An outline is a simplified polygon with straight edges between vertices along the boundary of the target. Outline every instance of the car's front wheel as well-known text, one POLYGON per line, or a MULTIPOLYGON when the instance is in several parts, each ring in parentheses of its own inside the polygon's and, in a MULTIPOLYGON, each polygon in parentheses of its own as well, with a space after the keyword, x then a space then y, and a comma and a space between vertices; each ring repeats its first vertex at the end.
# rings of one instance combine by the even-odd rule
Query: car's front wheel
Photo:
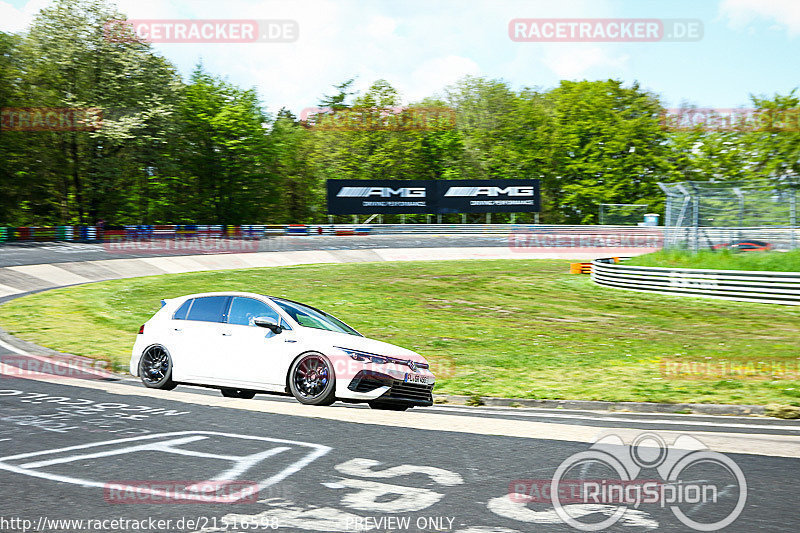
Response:
POLYGON ((167 350, 163 346, 157 345, 151 345, 143 353, 139 363, 139 375, 145 387, 166 390, 173 390, 177 385, 172 379, 172 360, 167 350))
POLYGON ((288 384, 291 392, 295 398, 303 404, 314 405, 330 405, 335 402, 335 377, 333 368, 328 358, 319 353, 313 352, 300 356, 292 365, 289 372, 288 384))
POLYGON ((224 397, 233 398, 250 399, 254 398, 256 392, 251 390, 242 389, 222 388, 221 392, 224 397))

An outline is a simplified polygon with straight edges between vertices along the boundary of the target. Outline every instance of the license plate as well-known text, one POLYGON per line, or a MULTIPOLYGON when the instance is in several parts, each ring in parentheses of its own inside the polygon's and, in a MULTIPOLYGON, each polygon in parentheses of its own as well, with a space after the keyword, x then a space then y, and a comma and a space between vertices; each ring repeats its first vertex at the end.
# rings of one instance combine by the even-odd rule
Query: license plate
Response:
POLYGON ((429 376, 420 375, 416 374, 406 373, 404 381, 408 383, 429 384, 429 376))

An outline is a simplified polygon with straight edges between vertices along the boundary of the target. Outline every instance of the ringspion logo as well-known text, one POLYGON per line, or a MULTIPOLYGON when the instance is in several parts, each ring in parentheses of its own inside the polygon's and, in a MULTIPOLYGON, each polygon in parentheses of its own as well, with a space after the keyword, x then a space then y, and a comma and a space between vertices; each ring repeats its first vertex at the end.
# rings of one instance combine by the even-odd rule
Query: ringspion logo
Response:
MULTIPOLYGON (((600 439, 587 450, 573 454, 560 464, 551 480, 548 496, 558 517, 565 523, 580 531, 601 531, 614 525, 628 514, 642 513, 646 504, 669 509, 675 518, 688 528, 699 531, 716 531, 731 525, 744 509, 748 492, 746 479, 742 470, 732 459, 721 453, 713 451, 691 435, 678 435, 671 445, 657 433, 645 432, 638 435, 627 446, 620 436, 611 434, 600 439), (583 505, 595 505, 596 513, 586 513, 583 505), (565 491, 565 487, 577 487, 577 490, 565 491), (656 480, 649 476, 651 472, 658 474, 656 480)), ((512 484, 509 496, 514 501, 534 501, 536 485, 521 481, 512 484)))

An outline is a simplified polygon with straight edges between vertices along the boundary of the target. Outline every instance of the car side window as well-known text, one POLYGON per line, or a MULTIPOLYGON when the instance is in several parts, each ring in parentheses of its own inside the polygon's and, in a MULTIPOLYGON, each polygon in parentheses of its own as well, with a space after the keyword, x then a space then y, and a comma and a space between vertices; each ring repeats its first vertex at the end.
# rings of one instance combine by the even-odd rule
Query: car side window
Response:
POLYGON ((278 324, 281 319, 277 312, 265 303, 255 299, 246 297, 233 297, 228 315, 228 323, 233 324, 250 326, 254 326, 254 318, 261 316, 273 317, 278 324))
POLYGON ((190 307, 194 299, 189 299, 184 302, 174 314, 172 319, 179 320, 185 320, 190 307))
POLYGON ((211 322, 224 322, 225 318, 225 313, 229 300, 229 296, 210 296, 206 297, 196 298, 190 308, 187 316, 187 320, 211 322))

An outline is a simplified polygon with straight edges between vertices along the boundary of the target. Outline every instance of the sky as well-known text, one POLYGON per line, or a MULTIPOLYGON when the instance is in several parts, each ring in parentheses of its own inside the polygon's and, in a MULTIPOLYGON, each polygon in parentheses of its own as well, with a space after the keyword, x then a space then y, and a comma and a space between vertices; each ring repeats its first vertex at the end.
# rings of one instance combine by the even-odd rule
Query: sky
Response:
MULTIPOLYGON (((683 103, 716 108, 748 107, 751 95, 786 94, 800 84, 800 0, 263 0, 117 0, 116 6, 131 19, 292 19, 299 24, 299 38, 292 43, 156 43, 153 48, 172 62, 186 78, 201 59, 206 70, 244 88, 255 87, 266 109, 274 113, 284 105, 298 115, 302 109, 316 106, 323 95, 334 93, 333 85, 356 77, 355 88, 363 92, 377 79, 385 79, 398 89, 405 104, 442 93, 443 88, 467 75, 503 79, 516 89, 527 87, 552 88, 562 80, 620 79, 628 85, 636 81, 644 88, 659 95, 665 107, 677 107, 683 103), (691 42, 569 42, 513 42, 508 33, 509 20, 520 18, 619 18, 700 19, 704 29, 702 40, 691 42)), ((24 32, 37 12, 51 0, 0 0, 0 31, 24 32)))

